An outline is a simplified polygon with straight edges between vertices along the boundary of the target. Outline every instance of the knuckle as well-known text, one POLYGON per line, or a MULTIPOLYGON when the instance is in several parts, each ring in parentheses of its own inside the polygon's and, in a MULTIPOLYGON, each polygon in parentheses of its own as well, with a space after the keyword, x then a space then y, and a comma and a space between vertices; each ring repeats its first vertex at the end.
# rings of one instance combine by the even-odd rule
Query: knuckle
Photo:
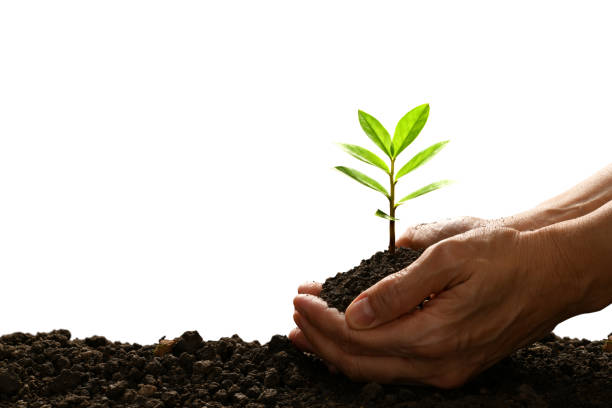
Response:
POLYGON ((470 230, 460 235, 456 235, 438 243, 433 249, 434 249, 432 256, 444 263, 454 262, 460 259, 468 259, 480 254, 479 238, 480 232, 475 232, 478 230, 470 230))
POLYGON ((437 243, 430 247, 427 251, 429 256, 433 258, 438 260, 442 260, 446 259, 449 255, 449 254, 453 245, 449 243, 452 242, 452 239, 443 241, 437 243))
POLYGON ((398 238, 397 243, 399 246, 410 247, 414 240, 415 231, 413 228, 409 228, 398 238))
POLYGON ((441 359, 447 356, 447 352, 443 349, 444 348, 427 346, 417 350, 416 352, 423 358, 432 359, 436 360, 441 359))
POLYGON ((480 218, 472 216, 465 216, 464 218, 463 216, 463 221, 466 227, 470 229, 473 229, 485 227, 488 223, 486 221, 480 218))

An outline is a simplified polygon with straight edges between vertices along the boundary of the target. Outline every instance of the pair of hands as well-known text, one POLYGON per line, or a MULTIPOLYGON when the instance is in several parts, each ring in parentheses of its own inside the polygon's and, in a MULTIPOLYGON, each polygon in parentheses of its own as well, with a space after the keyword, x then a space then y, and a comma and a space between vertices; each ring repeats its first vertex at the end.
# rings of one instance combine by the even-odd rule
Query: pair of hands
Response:
POLYGON ((571 283, 559 263, 563 258, 553 240, 544 233, 519 231, 509 228, 493 226, 492 222, 470 217, 410 227, 398 241, 396 245, 417 248, 427 248, 420 258, 408 267, 382 280, 359 295, 344 314, 330 308, 318 297, 322 286, 315 282, 301 285, 294 300, 296 327, 288 336, 301 350, 317 354, 334 370, 339 370, 355 381, 366 381, 421 384, 447 388, 456 388, 520 347, 545 336, 559 323, 570 316, 567 310, 567 288, 571 283), (414 309, 429 294, 436 295, 420 310, 414 309))

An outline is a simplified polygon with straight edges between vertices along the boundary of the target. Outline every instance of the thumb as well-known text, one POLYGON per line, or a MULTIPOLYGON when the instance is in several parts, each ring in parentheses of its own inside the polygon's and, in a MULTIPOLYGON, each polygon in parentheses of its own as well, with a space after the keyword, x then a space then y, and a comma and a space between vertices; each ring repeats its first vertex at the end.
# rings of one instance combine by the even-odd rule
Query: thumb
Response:
POLYGON ((369 329, 393 320, 412 311, 428 296, 433 293, 440 293, 443 289, 453 285, 452 278, 455 268, 451 267, 452 263, 441 264, 439 255, 432 256, 433 252, 439 253, 440 251, 430 251, 439 246, 437 245, 427 250, 420 258, 408 267, 381 280, 360 294, 348 307, 345 314, 346 323, 353 329, 369 329))

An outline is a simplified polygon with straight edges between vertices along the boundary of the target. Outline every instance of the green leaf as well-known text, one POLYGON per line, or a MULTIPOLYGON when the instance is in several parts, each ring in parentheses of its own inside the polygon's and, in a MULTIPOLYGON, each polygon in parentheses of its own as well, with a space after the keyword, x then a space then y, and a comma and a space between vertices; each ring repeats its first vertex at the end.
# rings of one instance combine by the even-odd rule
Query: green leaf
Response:
POLYGON ((449 180, 443 180, 436 182, 432 183, 418 190, 417 190, 398 201, 398 205, 408 200, 412 199, 440 188, 453 183, 453 181, 449 180))
POLYGON ((392 217, 388 215, 384 212, 379 209, 378 209, 375 214, 376 215, 382 218, 393 221, 399 221, 399 219, 392 217))
POLYGON ((393 158, 397 157, 408 145, 410 145, 419 134, 426 123, 429 113, 429 104, 423 104, 413 109, 401 118, 397 125, 395 130, 392 144, 394 153, 393 158))
POLYGON ((387 197, 389 197, 387 190, 380 184, 376 181, 368 176, 354 169, 341 166, 336 166, 335 168, 350 177, 364 185, 382 193, 387 197))
POLYGON ((417 154, 396 173, 395 180, 396 180, 414 170, 424 164, 436 155, 449 141, 447 140, 435 144, 425 149, 417 154))
POLYGON ((388 132, 380 123, 376 118, 360 110, 358 112, 359 122, 363 130, 368 136, 387 156, 391 157, 391 139, 388 132))
POLYGON ((385 162, 379 157, 375 154, 368 150, 359 146, 355 145, 338 143, 345 151, 354 157, 366 163, 376 166, 384 171, 389 175, 389 169, 385 162))

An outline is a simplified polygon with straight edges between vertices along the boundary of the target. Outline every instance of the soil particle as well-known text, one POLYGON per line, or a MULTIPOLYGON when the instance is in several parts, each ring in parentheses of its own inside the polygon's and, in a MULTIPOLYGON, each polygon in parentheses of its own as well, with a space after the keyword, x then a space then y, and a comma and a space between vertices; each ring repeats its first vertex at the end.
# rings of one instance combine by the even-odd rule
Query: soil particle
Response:
MULTIPOLYGON (((70 360, 67 358, 63 356, 61 357, 59 357, 55 362, 55 369, 59 370, 60 371, 70 366, 70 360)), ((53 370, 48 370, 51 371, 53 370)))
POLYGON ((276 389, 271 388, 267 388, 261 393, 258 399, 259 401, 268 402, 268 403, 273 401, 276 399, 278 392, 276 389))
POLYGON ((111 399, 115 400, 124 395, 125 392, 128 386, 128 382, 123 380, 112 383, 108 388, 107 395, 111 399))
POLYGON ((278 386, 280 383, 280 375, 279 375, 277 370, 273 367, 272 367, 267 370, 266 369, 264 380, 264 386, 271 388, 278 386))
POLYGON ((79 372, 71 370, 63 369, 58 376, 57 376, 50 382, 49 387, 49 391, 56 393, 61 393, 69 390, 77 386, 81 381, 81 375, 79 372))
POLYGON ((173 351, 175 354, 180 356, 183 353, 193 353, 200 348, 203 342, 203 339, 197 331, 188 331, 183 334, 178 340, 174 346, 173 351))
POLYGON ((108 340, 105 337, 101 336, 93 336, 84 339, 85 344, 90 347, 95 348, 106 346, 108 344, 108 340))
POLYGON ((7 369, 0 369, 0 393, 7 394, 13 394, 21 388, 21 382, 18 376, 13 372, 7 369))
MULTIPOLYGON (((160 356, 156 351, 158 345, 145 345, 111 342, 100 336, 72 340, 68 330, 56 330, 49 333, 28 334, 14 333, 0 337, 0 408, 109 408, 114 407, 193 408, 284 408, 361 407, 365 408, 490 407, 609 407, 612 400, 612 354, 604 351, 604 341, 591 341, 557 337, 552 334, 513 353, 459 389, 443 391, 429 387, 353 383, 341 374, 332 374, 316 356, 300 352, 285 336, 274 335, 268 343, 246 342, 236 335, 206 342, 196 331, 187 332, 175 341, 164 340, 173 344, 160 356)), ((389 261, 383 252, 361 263, 374 271, 377 261, 387 270, 403 268, 402 262, 389 261)), ((353 292, 357 296, 360 289, 353 287, 353 292)), ((353 294, 348 294, 349 304, 353 294)))
POLYGON ((239 392, 238 392, 233 395, 233 399, 235 403, 239 406, 241 406, 247 403, 249 398, 244 394, 239 392))
POLYGON ((194 375, 206 376, 208 374, 214 369, 214 362, 209 360, 204 360, 206 361, 197 361, 193 363, 193 366, 192 371, 194 375))
POLYGON ((149 397, 156 393, 158 388, 153 385, 147 384, 141 384, 138 390, 138 394, 143 396, 145 397, 149 397))

